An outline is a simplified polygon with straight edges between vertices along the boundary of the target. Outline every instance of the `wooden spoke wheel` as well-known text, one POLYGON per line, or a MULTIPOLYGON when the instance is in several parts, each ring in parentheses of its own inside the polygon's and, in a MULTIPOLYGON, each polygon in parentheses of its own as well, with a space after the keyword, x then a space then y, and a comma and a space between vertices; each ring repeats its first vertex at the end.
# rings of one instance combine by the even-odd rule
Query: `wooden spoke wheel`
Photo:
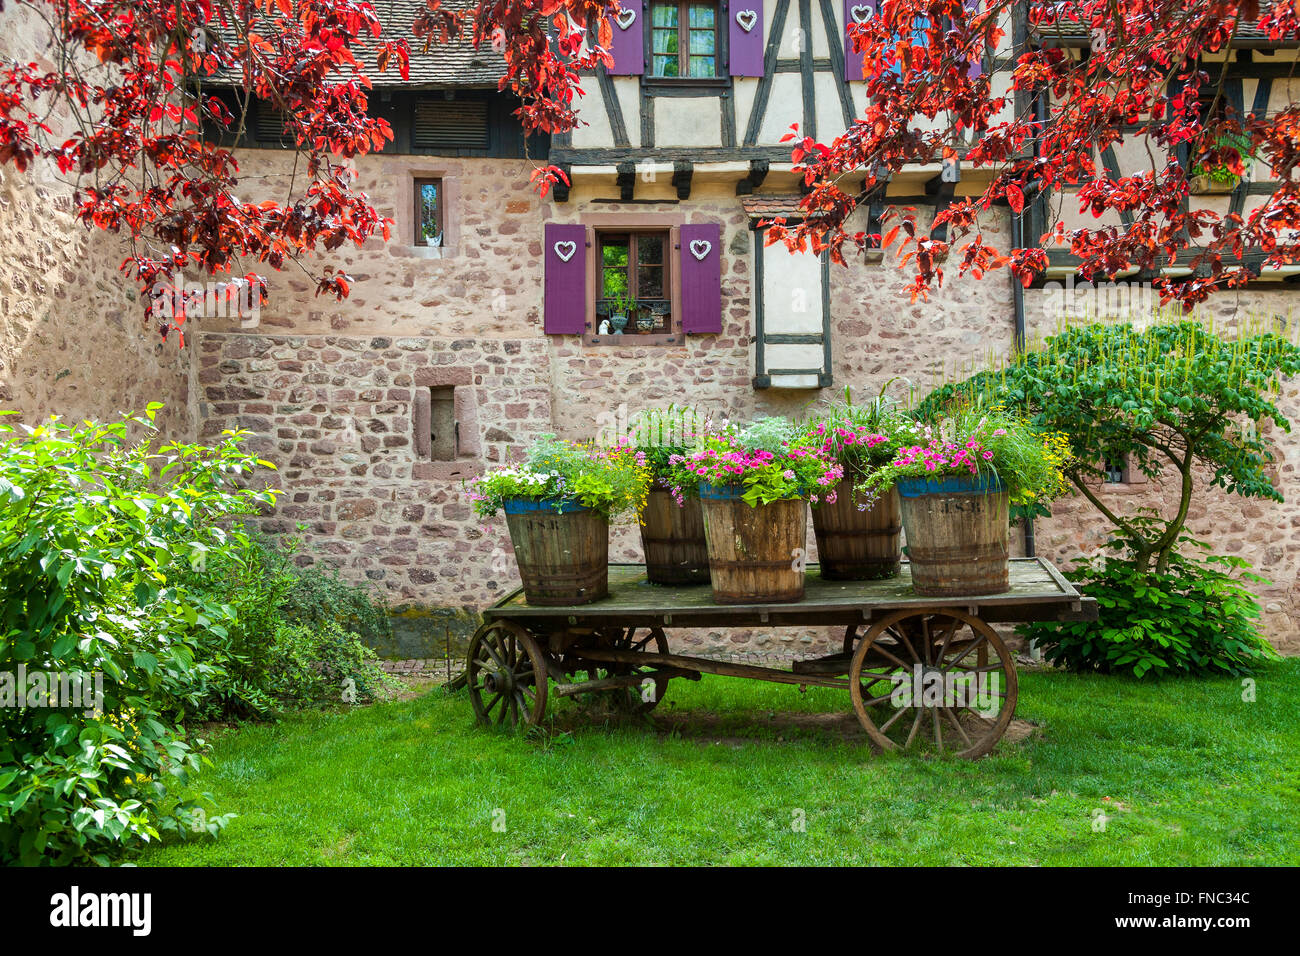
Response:
POLYGON ((944 609, 899 610, 875 622, 858 643, 849 668, 850 692, 855 711, 871 740, 884 750, 924 750, 971 759, 987 754, 1003 735, 1013 718, 1019 689, 1013 656, 995 632, 981 620, 960 611, 944 609))
POLYGON ((508 726, 540 724, 544 716, 547 700, 547 664, 545 655, 537 641, 521 627, 509 621, 498 620, 485 623, 472 637, 467 656, 467 684, 476 716, 481 723, 508 726))
MULTIPOLYGON (((648 677, 637 685, 584 695, 591 699, 598 699, 619 711, 637 714, 647 713, 657 706, 667 689, 670 678, 663 676, 648 677)), ((661 627, 614 628, 601 632, 597 646, 612 650, 668 654, 669 649, 668 641, 661 627)), ((658 668, 653 664, 611 663, 584 661, 579 658, 570 667, 585 671, 587 680, 596 680, 617 676, 629 676, 644 672, 648 675, 658 668)))

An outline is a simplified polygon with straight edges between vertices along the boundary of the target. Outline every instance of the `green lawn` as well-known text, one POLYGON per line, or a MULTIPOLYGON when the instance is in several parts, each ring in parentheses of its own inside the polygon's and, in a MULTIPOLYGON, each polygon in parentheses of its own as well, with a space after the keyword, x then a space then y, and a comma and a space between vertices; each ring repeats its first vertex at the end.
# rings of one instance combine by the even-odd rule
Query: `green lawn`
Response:
POLYGON ((1148 682, 1024 671, 1018 716, 1037 725, 1030 736, 976 762, 873 755, 856 725, 836 718, 850 710, 847 693, 709 677, 697 684, 675 680, 660 708, 662 725, 579 719, 570 705, 556 717, 562 728, 543 741, 476 728, 466 696, 433 689, 418 699, 341 712, 298 714, 280 724, 246 726, 219 735, 202 785, 236 818, 218 840, 157 848, 139 860, 144 865, 465 864, 872 864, 1208 865, 1300 863, 1300 660, 1287 660, 1257 674, 1257 702, 1243 703, 1241 681, 1225 679, 1148 682), (1108 816, 1103 830, 1094 825, 1098 809, 1108 816))

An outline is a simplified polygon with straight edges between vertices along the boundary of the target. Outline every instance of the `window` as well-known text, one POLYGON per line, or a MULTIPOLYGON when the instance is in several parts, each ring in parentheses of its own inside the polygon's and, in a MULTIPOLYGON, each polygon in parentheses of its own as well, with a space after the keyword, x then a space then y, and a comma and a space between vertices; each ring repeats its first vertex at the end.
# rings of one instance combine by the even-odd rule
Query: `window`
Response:
POLYGON ((1117 484, 1125 482, 1126 465, 1123 456, 1119 458, 1107 458, 1104 463, 1103 469, 1104 473, 1104 483, 1111 484, 1117 484))
POLYGON ((459 457, 459 431, 455 413, 454 386, 430 387, 430 459, 437 461, 450 461, 459 457))
POLYGON ((718 39, 718 20, 716 4, 676 0, 676 2, 652 2, 651 7, 651 77, 689 79, 715 79, 719 77, 717 57, 718 39))
POLYGON ((414 219, 415 228, 414 245, 438 248, 443 245, 444 219, 443 183, 441 179, 416 179, 414 185, 415 212, 414 219))
POLYGON ((668 230, 637 232, 598 232, 598 293, 596 307, 597 329, 609 322, 607 334, 671 334, 673 330, 670 281, 667 252, 670 246, 668 230))

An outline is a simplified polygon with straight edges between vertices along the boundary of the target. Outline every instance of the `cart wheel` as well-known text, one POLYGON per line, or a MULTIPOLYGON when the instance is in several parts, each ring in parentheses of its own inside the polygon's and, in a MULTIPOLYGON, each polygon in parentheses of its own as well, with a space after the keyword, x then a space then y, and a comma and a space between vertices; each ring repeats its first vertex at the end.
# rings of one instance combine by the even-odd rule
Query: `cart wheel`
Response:
MULTIPOLYGON (((641 629, 629 627, 618 645, 619 649, 665 654, 670 653, 666 635, 659 626, 641 629)), ((671 682, 669 677, 657 676, 629 689, 631 710, 635 713, 647 713, 657 706, 671 682)), ((622 674, 654 670, 652 665, 620 665, 622 674)))
POLYGON ((521 627, 509 621, 499 620, 484 624, 472 637, 467 656, 467 684, 476 716, 481 723, 514 726, 518 724, 535 725, 540 723, 545 713, 547 700, 547 669, 545 656, 536 640, 521 627))
MULTIPOLYGON (((626 713, 641 714, 647 713, 659 704, 671 678, 655 676, 650 684, 644 683, 628 688, 592 693, 589 698, 605 700, 612 708, 626 713)), ((670 648, 662 628, 655 626, 648 628, 617 628, 603 632, 599 646, 615 650, 668 654, 670 648)), ((586 669, 587 679, 594 680, 615 676, 624 676, 654 670, 654 666, 628 663, 600 663, 586 662, 579 664, 579 669, 586 669)))
POLYGON ((1019 690, 1013 656, 995 632, 983 620, 952 609, 900 610, 874 623, 858 644, 849 669, 851 699, 855 710, 870 739, 885 751, 926 747, 940 753, 971 759, 985 755, 997 744, 1013 718, 1019 690))

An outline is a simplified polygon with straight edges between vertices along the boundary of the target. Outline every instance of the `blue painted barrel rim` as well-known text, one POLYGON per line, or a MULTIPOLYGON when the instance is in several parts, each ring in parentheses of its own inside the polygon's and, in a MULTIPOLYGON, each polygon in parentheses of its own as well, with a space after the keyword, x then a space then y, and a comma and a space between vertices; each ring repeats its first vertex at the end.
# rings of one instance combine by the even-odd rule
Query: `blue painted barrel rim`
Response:
POLYGON ((531 514, 545 512, 563 514, 590 511, 589 507, 572 498, 552 497, 539 499, 511 498, 503 500, 503 509, 506 514, 531 514))
POLYGON ((699 495, 701 499, 718 500, 733 500, 741 498, 744 492, 743 485, 738 483, 724 484, 720 485, 702 481, 699 484, 699 495))
POLYGON ((940 494, 992 494, 1006 491, 1006 486, 996 474, 986 472, 979 475, 947 475, 932 478, 926 477, 904 478, 897 480, 896 486, 901 497, 912 498, 940 494))

